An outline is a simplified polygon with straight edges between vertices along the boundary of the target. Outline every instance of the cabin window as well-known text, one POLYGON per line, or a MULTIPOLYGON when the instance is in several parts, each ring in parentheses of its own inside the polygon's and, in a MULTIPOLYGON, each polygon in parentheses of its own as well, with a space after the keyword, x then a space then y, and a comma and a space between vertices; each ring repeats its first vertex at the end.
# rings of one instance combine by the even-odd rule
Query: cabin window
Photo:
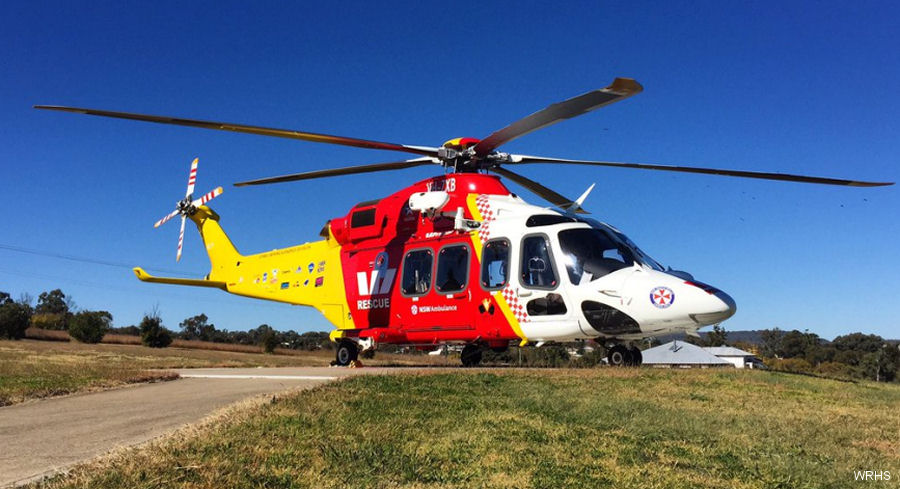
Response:
POLYGON ((433 251, 429 249, 422 249, 408 252, 404 258, 401 286, 403 295, 422 295, 428 292, 431 286, 433 255, 433 251))
POLYGON ((453 245, 442 248, 438 253, 437 270, 435 285, 436 290, 441 293, 449 293, 458 292, 464 290, 466 286, 468 275, 468 268, 469 249, 467 245, 453 245))
POLYGON ((494 290, 503 288, 508 281, 509 276, 510 244, 508 240, 504 239, 498 239, 487 242, 484 246, 482 256, 481 279, 482 287, 488 290, 494 290))
POLYGON ((523 286, 529 288, 555 289, 558 283, 551 255, 549 240, 545 235, 532 235, 524 238, 522 244, 522 253, 520 273, 520 279, 523 286))
POLYGON ((564 259, 570 280, 573 284, 578 285, 585 281, 589 282, 613 272, 634 265, 634 255, 628 247, 614 239, 604 231, 594 228, 584 228, 559 231, 559 242, 564 255, 564 259))
POLYGON ((375 222, 375 217, 376 209, 374 208, 367 209, 353 212, 351 218, 351 228, 355 228, 360 227, 373 225, 375 222))
POLYGON ((526 221, 526 227, 534 227, 545 226, 563 223, 573 223, 578 221, 571 217, 555 214, 539 214, 530 216, 526 221))

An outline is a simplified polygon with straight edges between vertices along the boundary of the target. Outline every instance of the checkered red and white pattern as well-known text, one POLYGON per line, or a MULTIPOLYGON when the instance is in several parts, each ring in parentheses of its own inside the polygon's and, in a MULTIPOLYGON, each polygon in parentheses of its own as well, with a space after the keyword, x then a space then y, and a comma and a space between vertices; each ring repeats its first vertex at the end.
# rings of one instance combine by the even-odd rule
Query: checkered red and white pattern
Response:
POLYGON ((515 317, 520 324, 529 321, 529 319, 525 305, 520 302, 515 290, 509 283, 507 286, 501 291, 504 299, 515 317))
POLYGON ((489 197, 483 194, 476 197, 476 206, 480 215, 481 215, 482 221, 478 231, 479 239, 483 242, 488 241, 490 234, 490 224, 495 218, 495 214, 490 204, 489 197))

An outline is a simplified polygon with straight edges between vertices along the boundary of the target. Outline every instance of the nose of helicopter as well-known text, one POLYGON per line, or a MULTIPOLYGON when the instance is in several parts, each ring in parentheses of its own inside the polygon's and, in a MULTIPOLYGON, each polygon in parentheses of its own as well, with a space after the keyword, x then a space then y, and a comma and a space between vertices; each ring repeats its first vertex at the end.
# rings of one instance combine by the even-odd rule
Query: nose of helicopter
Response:
POLYGON ((693 320, 701 325, 710 325, 717 324, 729 318, 735 314, 736 310, 736 303, 729 295, 724 292, 717 289, 710 288, 707 292, 707 296, 703 302, 702 310, 690 315, 693 320))

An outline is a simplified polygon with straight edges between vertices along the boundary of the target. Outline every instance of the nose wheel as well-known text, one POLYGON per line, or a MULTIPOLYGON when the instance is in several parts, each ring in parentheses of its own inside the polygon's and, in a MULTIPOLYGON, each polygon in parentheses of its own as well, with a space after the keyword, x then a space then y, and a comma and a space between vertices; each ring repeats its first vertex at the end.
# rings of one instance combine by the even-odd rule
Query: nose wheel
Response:
POLYGON ((642 354, 639 348, 633 347, 625 347, 624 345, 618 344, 609 349, 607 357, 608 363, 611 366, 617 367, 634 366, 640 366, 642 363, 642 354))

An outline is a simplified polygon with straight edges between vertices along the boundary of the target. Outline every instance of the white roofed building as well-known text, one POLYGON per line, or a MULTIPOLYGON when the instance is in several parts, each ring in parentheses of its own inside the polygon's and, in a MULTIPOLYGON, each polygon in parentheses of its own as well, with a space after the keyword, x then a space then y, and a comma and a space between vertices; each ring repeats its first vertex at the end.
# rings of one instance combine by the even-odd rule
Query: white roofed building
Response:
POLYGON ((686 342, 676 340, 665 344, 642 351, 643 365, 661 368, 700 368, 723 367, 734 367, 733 363, 722 359, 707 351, 703 348, 686 342))
POLYGON ((725 346, 719 347, 707 347, 703 349, 723 360, 730 362, 737 368, 766 368, 762 361, 753 354, 749 352, 732 347, 725 346))

